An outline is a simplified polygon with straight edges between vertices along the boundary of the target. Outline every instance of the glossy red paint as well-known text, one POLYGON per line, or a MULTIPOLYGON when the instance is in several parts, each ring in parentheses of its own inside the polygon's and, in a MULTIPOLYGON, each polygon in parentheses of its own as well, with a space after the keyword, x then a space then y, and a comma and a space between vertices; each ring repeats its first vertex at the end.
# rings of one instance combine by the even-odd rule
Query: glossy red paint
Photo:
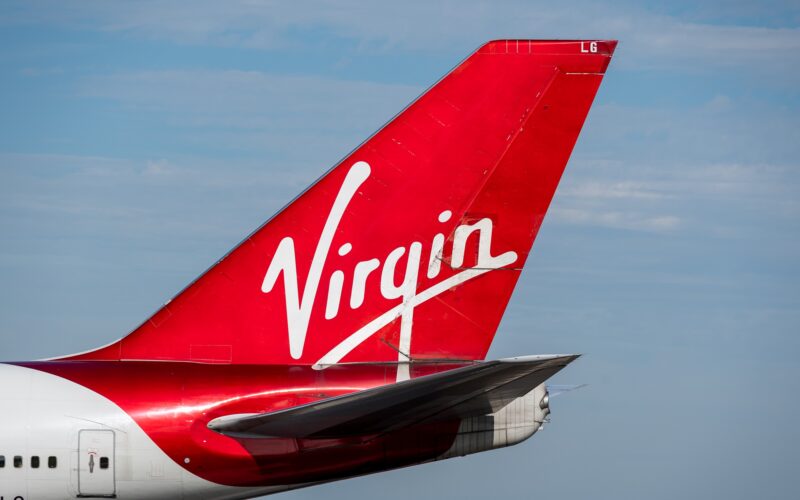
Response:
POLYGON ((403 360, 449 360, 449 364, 410 364, 410 376, 452 368, 461 360, 484 359, 617 42, 611 41, 550 41, 500 40, 484 45, 126 338, 105 347, 53 361, 21 364, 74 381, 108 398, 129 414, 170 458, 196 475, 216 483, 239 486, 292 485, 347 477, 431 460, 446 451, 452 443, 460 422, 447 422, 415 427, 384 435, 331 440, 231 438, 207 429, 208 421, 224 415, 268 412, 399 380, 397 365, 375 364, 403 360), (281 256, 293 255, 297 284, 285 269, 267 286, 270 267, 281 256), (356 299, 356 268, 377 258, 378 269, 364 279, 363 303, 356 299), (414 295, 401 296, 386 292, 408 278, 414 295), (292 290, 306 307, 304 314, 290 315, 292 290), (477 235, 459 237, 459 230, 488 221, 477 235), (348 185, 353 189, 336 219, 334 209, 348 185), (512 256, 495 266, 481 267, 497 256, 512 256), (326 359, 335 365, 320 371, 311 366, 326 359), (330 244, 315 261, 314 255, 323 240, 330 244), (356 170, 363 175, 359 182, 347 184, 356 170), (436 238, 444 241, 441 251, 434 251, 436 238), (342 293, 340 302, 332 301, 338 286, 342 293), (402 249, 393 269, 387 264, 402 249), (339 361, 369 363, 336 365, 339 361))
MULTIPOLYGON (((317 370, 301 365, 224 365, 159 362, 20 362, 24 366, 62 377, 88 388, 114 402, 128 414, 172 460, 196 475, 216 483, 234 486, 259 486, 288 485, 335 479, 431 460, 448 449, 454 438, 459 422, 448 422, 416 427, 382 436, 367 435, 348 439, 245 439, 228 437, 209 430, 206 426, 210 420, 225 415, 268 412, 393 382, 396 376, 396 367, 389 365, 350 365, 317 370)), ((412 378, 456 367, 452 364, 433 364, 413 367, 412 378)))
POLYGON ((174 299, 124 339, 91 352, 64 358, 74 360, 158 360, 234 364, 289 364, 310 365, 327 358, 344 339, 384 315, 390 319, 332 361, 353 362, 398 361, 398 349, 414 359, 484 359, 616 44, 612 41, 549 41, 501 40, 484 45, 174 299), (513 262, 450 287, 413 309, 413 339, 408 315, 408 347, 402 350, 401 317, 384 314, 405 302, 403 297, 387 298, 381 287, 384 281, 402 282, 404 275, 419 273, 413 281, 418 295, 469 269, 478 269, 481 249, 477 235, 466 238, 464 262, 459 263, 453 258, 456 229, 483 219, 491 221, 493 231, 489 248, 492 256, 514 253, 513 262), (346 205, 319 273, 319 289, 307 297, 314 253, 341 188, 357 162, 367 162, 369 174, 346 205), (287 296, 293 295, 284 272, 267 293, 261 287, 279 246, 290 237, 296 259, 297 293, 309 307, 307 329, 287 313, 287 296), (350 305, 356 265, 376 258, 384 268, 391 252, 404 249, 397 266, 381 279, 379 269, 367 276, 363 304, 350 305), (326 305, 335 272, 341 271, 343 296, 335 315, 326 318, 326 305), (437 233, 446 237, 438 275, 427 276, 434 240, 437 233), (292 356, 290 349, 290 322, 305 336, 292 356), (406 268, 414 241, 421 247, 419 269, 406 268), (453 214, 442 223, 438 216, 447 210, 453 214))

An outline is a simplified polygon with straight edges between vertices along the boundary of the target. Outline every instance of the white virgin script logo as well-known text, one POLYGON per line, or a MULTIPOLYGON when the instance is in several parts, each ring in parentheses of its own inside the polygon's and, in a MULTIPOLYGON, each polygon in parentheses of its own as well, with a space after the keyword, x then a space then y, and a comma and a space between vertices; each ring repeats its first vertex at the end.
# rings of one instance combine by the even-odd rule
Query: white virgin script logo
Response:
MULTIPOLYGON (((363 304, 370 275, 379 271, 379 286, 381 295, 388 300, 401 298, 402 302, 371 321, 349 336, 317 362, 319 366, 337 363, 346 355, 376 332, 396 319, 401 318, 398 362, 409 361, 414 307, 470 279, 492 270, 507 266, 517 261, 517 253, 510 251, 494 257, 490 251, 493 227, 492 219, 484 218, 470 224, 459 225, 454 231, 451 266, 459 270, 464 263, 465 249, 469 235, 479 232, 477 261, 474 267, 467 268, 419 293, 417 285, 421 267, 422 243, 414 241, 407 247, 399 247, 391 251, 382 262, 377 258, 357 262, 352 271, 349 303, 350 309, 357 309, 363 304), (399 260, 408 252, 402 283, 395 284, 396 270, 399 260)), ((346 208, 359 188, 370 175, 370 165, 363 160, 352 165, 337 195, 319 238, 301 297, 299 293, 294 241, 292 237, 286 237, 280 242, 264 277, 261 290, 265 293, 271 292, 281 274, 283 278, 288 327, 290 354, 296 360, 302 356, 311 313, 316 300, 323 268, 329 255, 332 241, 346 208)), ((335 318, 339 313, 345 275, 342 270, 335 270, 329 279, 325 315, 326 320, 335 318)), ((440 272, 445 240, 444 234, 438 233, 433 238, 426 276, 433 280, 440 272)), ((341 257, 352 251, 352 243, 345 243, 337 251, 341 257)), ((438 220, 444 224, 453 214, 447 210, 439 214, 438 220)))

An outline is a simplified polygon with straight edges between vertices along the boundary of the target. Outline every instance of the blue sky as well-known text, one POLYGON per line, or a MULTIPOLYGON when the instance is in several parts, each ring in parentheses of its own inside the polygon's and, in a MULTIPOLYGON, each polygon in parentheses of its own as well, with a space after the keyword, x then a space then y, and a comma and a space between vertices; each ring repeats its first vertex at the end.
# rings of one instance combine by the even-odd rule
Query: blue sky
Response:
POLYGON ((0 15, 0 359, 32 359, 84 350, 122 336, 481 43, 495 37, 617 38, 621 41, 491 352, 492 357, 549 352, 580 352, 586 355, 558 377, 560 383, 590 383, 589 387, 555 401, 552 425, 526 443, 511 449, 294 492, 283 498, 384 498, 431 497, 546 496, 552 498, 786 498, 798 495, 800 384, 800 163, 800 8, 796 2, 535 2, 318 2, 290 5, 284 1, 191 2, 3 2, 0 15))

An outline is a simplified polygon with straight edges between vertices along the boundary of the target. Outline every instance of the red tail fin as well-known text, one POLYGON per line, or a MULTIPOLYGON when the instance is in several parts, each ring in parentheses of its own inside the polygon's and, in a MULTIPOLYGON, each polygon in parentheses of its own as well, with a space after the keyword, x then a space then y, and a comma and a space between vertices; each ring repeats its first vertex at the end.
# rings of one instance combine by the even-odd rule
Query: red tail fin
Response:
POLYGON ((65 359, 168 360, 222 363, 322 364, 357 361, 402 361, 424 359, 481 359, 485 356, 617 42, 609 41, 545 41, 507 40, 484 45, 332 170, 127 337, 109 346, 65 359))

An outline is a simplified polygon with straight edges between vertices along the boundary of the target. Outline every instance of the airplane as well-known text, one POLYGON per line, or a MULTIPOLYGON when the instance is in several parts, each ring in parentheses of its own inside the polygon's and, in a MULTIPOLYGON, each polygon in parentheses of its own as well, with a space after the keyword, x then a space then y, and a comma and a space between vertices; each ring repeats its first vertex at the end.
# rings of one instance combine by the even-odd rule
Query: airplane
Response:
POLYGON ((91 498, 148 499, 243 499, 510 446, 525 440, 539 430, 550 414, 547 380, 575 359, 577 355, 535 355, 486 361, 486 355, 616 46, 613 40, 494 40, 480 47, 128 335, 96 350, 44 360, 0 363, 0 500, 91 498))

